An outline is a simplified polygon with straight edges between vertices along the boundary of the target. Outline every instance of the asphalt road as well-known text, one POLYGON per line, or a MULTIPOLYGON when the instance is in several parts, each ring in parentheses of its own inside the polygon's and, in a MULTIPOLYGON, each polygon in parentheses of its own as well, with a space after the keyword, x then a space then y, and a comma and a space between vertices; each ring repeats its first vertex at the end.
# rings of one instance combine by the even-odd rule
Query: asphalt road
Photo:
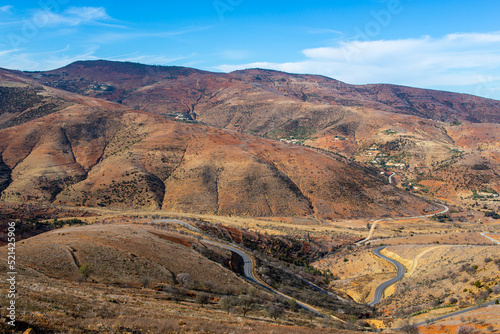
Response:
POLYGON ((395 174, 395 172, 391 172, 393 173, 388 177, 388 183, 391 184, 392 184, 392 178, 395 174))
MULTIPOLYGON (((250 257, 246 253, 239 249, 235 247, 228 245, 204 239, 203 238, 203 242, 211 244, 215 246, 227 249, 237 254, 242 258, 244 263, 243 267, 244 271, 244 277, 248 280, 275 294, 279 295, 287 299, 294 299, 278 291, 273 289, 257 280, 253 274, 253 263, 250 257)), ((321 312, 311 306, 308 305, 296 300, 296 304, 302 308, 315 314, 320 317, 326 317, 321 312)))
MULTIPOLYGON (((273 293, 281 296, 287 299, 292 299, 291 297, 284 294, 278 291, 273 289, 257 280, 253 274, 253 263, 250 257, 245 252, 238 248, 225 244, 205 239, 200 239, 205 243, 215 245, 213 246, 224 248, 233 252, 239 255, 243 260, 243 265, 244 277, 248 280, 273 293)), ((150 221, 149 224, 162 223, 172 223, 181 225, 197 233, 204 234, 202 231, 192 225, 187 223, 183 221, 172 219, 160 219, 158 220, 150 221)), ((309 305, 303 303, 299 301, 296 301, 296 304, 302 308, 315 314, 320 317, 325 317, 325 315, 315 308, 309 305)), ((303 281, 307 283, 326 293, 330 294, 334 297, 338 297, 318 287, 312 283, 305 280, 303 281)))
POLYGON ((379 257, 384 259, 392 263, 397 269, 397 276, 383 283, 377 287, 375 293, 374 300, 368 305, 373 306, 377 304, 381 301, 383 294, 384 290, 391 285, 395 283, 403 278, 405 274, 405 269, 402 264, 392 259, 386 257, 379 252, 386 247, 385 246, 381 246, 373 250, 373 253, 379 257))
MULTIPOLYGON (((481 308, 493 305, 495 305, 495 300, 492 301, 484 304, 483 304, 458 311, 441 316, 416 323, 413 325, 420 326, 426 324, 429 322, 434 322, 447 318, 463 314, 481 308)), ((493 309, 492 312, 496 312, 493 309)), ((398 331, 401 328, 397 328, 398 331)), ((499 307, 500 309, 500 306, 496 306, 499 307)))
POLYGON ((497 240, 490 237, 484 233, 481 233, 481 235, 487 238, 493 242, 499 244, 500 244, 500 241, 497 240))
MULTIPOLYGON (((244 275, 246 279, 251 281, 262 286, 257 280, 254 276, 252 271, 253 265, 251 259, 246 253, 239 249, 235 247, 228 245, 204 239, 203 238, 203 242, 206 243, 211 244, 215 246, 229 250, 239 255, 243 260, 243 267, 244 275)), ((269 289, 268 288, 264 286, 267 289, 269 289)))
POLYGON ((181 225, 194 232, 198 233, 203 234, 203 232, 194 226, 186 222, 174 219, 157 219, 159 220, 154 220, 147 223, 153 225, 157 223, 170 223, 177 224, 181 225))

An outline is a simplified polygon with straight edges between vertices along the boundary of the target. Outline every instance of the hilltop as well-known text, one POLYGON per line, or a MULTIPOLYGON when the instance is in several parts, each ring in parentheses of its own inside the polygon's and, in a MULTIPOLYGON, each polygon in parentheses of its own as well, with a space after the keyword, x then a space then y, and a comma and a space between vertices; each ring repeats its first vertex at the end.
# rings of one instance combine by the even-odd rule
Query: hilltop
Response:
MULTIPOLYGON (((192 122, 196 121, 220 128, 301 145, 305 145, 336 153, 374 167, 398 172, 395 182, 400 188, 441 199, 460 205, 474 205, 474 194, 487 192, 500 193, 500 184, 494 175, 500 173, 499 143, 500 102, 470 95, 384 84, 376 85, 352 85, 322 76, 295 74, 259 69, 251 69, 226 73, 216 73, 175 66, 160 66, 104 61, 77 61, 60 69, 42 72, 15 72, 26 80, 75 93, 119 103, 128 108, 192 122), (462 169, 464 165, 469 166, 484 165, 486 169, 470 168, 462 169)), ((489 209, 496 208, 495 204, 483 196, 489 209)))

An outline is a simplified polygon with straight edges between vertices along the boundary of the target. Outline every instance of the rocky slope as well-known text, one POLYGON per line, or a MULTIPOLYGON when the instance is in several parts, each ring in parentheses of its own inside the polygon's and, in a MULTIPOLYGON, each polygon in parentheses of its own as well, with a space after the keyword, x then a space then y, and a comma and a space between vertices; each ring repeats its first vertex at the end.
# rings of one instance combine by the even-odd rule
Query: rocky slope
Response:
MULTIPOLYGON (((390 85, 375 85, 355 86, 322 76, 290 74, 276 71, 253 69, 228 73, 212 73, 188 68, 151 66, 137 64, 102 61, 75 62, 55 71, 21 74, 44 84, 87 95, 118 101, 130 107, 168 116, 200 121, 210 125, 298 144, 303 144, 344 155, 361 162, 398 172, 401 176, 399 184, 404 188, 409 184, 420 184, 421 179, 435 179, 436 169, 442 170, 447 161, 455 159, 458 164, 473 165, 481 163, 468 160, 482 155, 497 173, 500 169, 498 163, 498 137, 495 131, 500 121, 500 102, 468 95, 390 85), (468 155, 467 162, 457 159, 462 153, 468 155)), ((427 181, 426 191, 461 205, 467 204, 465 198, 485 187, 498 193, 500 189, 498 178, 487 180, 478 186, 476 181, 464 186, 449 177, 436 176, 450 183, 450 187, 434 187, 434 183, 427 181), (451 196, 441 196, 440 192, 451 196)), ((466 168, 460 172, 468 179, 485 179, 477 169, 466 168)), ((425 189, 422 183, 417 189, 425 189)))
POLYGON ((264 216, 316 215, 327 218, 390 215, 409 215, 421 212, 426 203, 392 187, 375 175, 367 174, 365 170, 304 147, 265 139, 199 124, 190 124, 140 111, 126 110, 122 105, 42 87, 46 94, 58 97, 72 103, 64 109, 0 131, 0 144, 2 188, 1 200, 13 202, 31 201, 71 205, 161 209, 173 211, 225 215, 264 216))
MULTIPOLYGON (((362 164, 397 172, 395 182, 399 187, 448 200, 458 204, 470 204, 466 199, 485 189, 494 194, 500 192, 499 169, 498 125, 500 114, 500 102, 467 95, 388 85, 353 86, 322 76, 289 74, 275 71, 254 69, 224 74, 179 67, 167 67, 104 61, 84 61, 74 63, 60 69, 46 72, 24 72, 0 71, 1 75, 24 85, 22 89, 38 89, 36 96, 61 100, 59 108, 52 108, 50 112, 64 109, 62 115, 72 108, 81 111, 81 105, 95 109, 122 111, 139 110, 148 112, 150 120, 157 114, 165 121, 200 122, 230 131, 214 131, 216 136, 224 134, 223 141, 233 137, 241 138, 239 132, 280 140, 295 146, 272 145, 303 152, 296 143, 343 155, 362 164), (489 172, 485 174, 484 169, 468 168, 487 162, 489 172), (466 182, 457 177, 457 170, 466 182)), ((190 201, 178 201, 179 194, 169 195, 169 184, 161 184, 192 145, 175 137, 176 149, 170 149, 168 156, 160 159, 171 161, 167 171, 162 170, 158 178, 148 179, 148 185, 137 190, 146 195, 145 199, 127 198, 122 203, 183 210, 194 203, 200 208, 194 211, 231 214, 231 210, 221 208, 238 205, 239 192, 230 191, 233 201, 228 202, 219 186, 235 176, 255 187, 242 169, 228 177, 227 167, 215 162, 199 176, 189 177, 181 182, 193 185, 205 180, 202 187, 196 187, 190 201)), ((82 120, 89 117, 77 116, 80 120, 64 131, 76 137, 94 136, 87 152, 78 151, 80 161, 87 155, 89 165, 80 170, 76 169, 64 177, 77 178, 68 184, 88 178, 90 165, 114 154, 104 152, 104 143, 111 141, 111 147, 123 147, 121 140, 129 141, 125 148, 143 141, 152 132, 132 126, 134 116, 126 116, 122 122, 116 122, 117 114, 113 117, 101 116, 100 120, 82 120), (115 129, 121 134, 114 138, 115 129), (121 128, 130 127, 125 134, 121 128)), ((340 208, 323 210, 321 202, 308 195, 303 183, 291 180, 302 191, 285 197, 293 209, 286 205, 266 205, 267 199, 282 192, 253 195, 259 208, 247 214, 280 215, 290 210, 302 214, 319 213, 327 216, 356 215, 353 210, 340 208)), ((90 205, 110 205, 113 195, 106 195, 100 200, 88 200, 92 195, 72 195, 88 191, 89 183, 84 183, 59 195, 68 182, 52 187, 54 193, 42 195, 47 200, 66 202, 90 205)), ((267 174, 276 168, 289 177, 288 171, 265 159, 258 152, 256 165, 243 163, 244 168, 256 170, 256 175, 261 175, 263 163, 267 174)), ((5 188, 10 176, 0 161, 0 187, 5 188)), ((223 156, 228 159, 241 159, 232 148, 228 151, 225 147, 223 156)), ((44 115, 37 115, 12 122, 8 119, 4 126, 19 124, 44 115)), ((342 186, 335 198, 341 198, 356 189, 342 186)), ((198 126, 176 124, 179 129, 203 129, 198 126)), ((299 157, 291 164, 302 165, 305 156, 299 157)), ((127 187, 137 180, 129 173, 127 187)), ((11 105, 17 103, 11 97, 22 92, 17 91, 10 94, 11 105)), ((320 197, 327 202, 333 200, 329 195, 320 197)), ((198 145, 199 150, 206 150, 208 145, 198 145)), ((116 172, 116 159, 110 171, 116 172)), ((246 213, 246 207, 233 211, 246 213)), ((55 131, 50 135, 65 137, 55 131)), ((353 199, 356 203, 368 201, 353 199)), ((275 192, 281 187, 271 187, 275 192)))
POLYGON ((82 106, 74 107, 0 132, 0 151, 11 181, 2 193, 2 201, 35 201, 88 206, 139 207, 186 212, 232 215, 277 216, 318 214, 324 217, 341 217, 372 216, 382 214, 411 214, 424 208, 426 204, 372 176, 366 174, 359 169, 308 149, 199 125, 184 124, 137 112, 109 112, 90 110, 82 106))

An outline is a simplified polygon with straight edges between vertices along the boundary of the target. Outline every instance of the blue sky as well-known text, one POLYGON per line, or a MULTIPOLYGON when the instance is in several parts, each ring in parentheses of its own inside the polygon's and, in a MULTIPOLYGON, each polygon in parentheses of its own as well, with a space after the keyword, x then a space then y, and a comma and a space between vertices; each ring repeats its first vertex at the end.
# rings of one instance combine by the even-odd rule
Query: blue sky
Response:
POLYGON ((468 1, 383 0, 275 1, 246 0, 168 1, 148 1, 140 2, 108 1, 44 0, 36 1, 8 0, 0 5, 0 67, 25 70, 42 70, 58 68, 80 59, 102 59, 130 61, 152 64, 188 66, 213 71, 228 71, 252 67, 271 68, 289 72, 322 74, 351 84, 388 83, 461 92, 500 99, 500 26, 498 18, 500 2, 488 0, 468 1))

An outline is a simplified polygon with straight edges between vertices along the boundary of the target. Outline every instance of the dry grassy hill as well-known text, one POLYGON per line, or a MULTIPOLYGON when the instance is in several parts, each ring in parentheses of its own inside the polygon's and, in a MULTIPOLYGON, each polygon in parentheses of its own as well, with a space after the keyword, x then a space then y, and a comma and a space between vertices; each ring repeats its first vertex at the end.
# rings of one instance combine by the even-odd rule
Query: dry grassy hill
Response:
POLYGON ((139 64, 102 61, 77 62, 53 71, 17 74, 29 80, 81 94, 119 102, 126 106, 170 117, 199 121, 218 127, 280 140, 296 144, 303 144, 340 154, 378 168, 398 171, 400 186, 405 188, 422 180, 439 180, 442 184, 430 182, 420 185, 428 194, 461 205, 471 204, 465 198, 485 187, 499 192, 498 177, 486 180, 482 172, 466 167, 458 173, 445 167, 451 159, 460 164, 473 165, 481 163, 481 154, 498 174, 498 160, 500 156, 496 135, 500 116, 500 102, 468 95, 390 85, 376 85, 354 86, 321 76, 291 74, 275 71, 256 69, 227 73, 212 73, 188 68, 152 66, 139 64), (467 162, 458 159, 465 154, 470 154, 467 162), (455 179, 464 174, 466 182, 455 179), (438 175, 441 169, 445 175, 438 175))
POLYGON ((349 165, 331 157, 300 146, 269 140, 199 124, 189 124, 139 111, 126 111, 118 104, 54 90, 54 94, 65 98, 74 103, 64 109, 19 125, 0 130, 2 200, 14 202, 27 201, 73 205, 160 209, 182 212, 253 216, 292 216, 318 215, 322 217, 355 217, 389 215, 410 215, 419 213, 427 206, 425 202, 392 187, 383 180, 354 165, 349 165))
POLYGON ((20 267, 27 271, 33 271, 42 276, 71 281, 76 281, 80 275, 79 268, 86 263, 93 268, 88 279, 93 282, 121 286, 142 286, 141 279, 147 277, 152 286, 160 284, 173 284, 177 282, 175 277, 181 273, 187 273, 198 287, 217 290, 223 293, 234 293, 249 287, 230 270, 201 255, 194 249, 201 249, 205 252, 209 252, 222 259, 231 259, 231 253, 211 246, 201 244, 192 236, 134 225, 92 225, 77 227, 69 227, 45 233, 20 242, 17 251, 20 267))
MULTIPOLYGON (((22 333, 30 327, 38 333, 219 333, 235 331, 242 333, 268 332, 281 333, 330 333, 334 330, 339 333, 355 333, 355 331, 339 330, 339 322, 332 322, 306 314, 267 293, 256 289, 244 280, 220 264, 232 260, 230 252, 199 242, 195 236, 184 230, 158 224, 156 229, 150 225, 128 224, 98 224, 78 227, 67 227, 46 233, 18 242, 16 249, 17 292, 16 305, 16 329, 9 328, 5 323, 7 299, 2 298, 0 310, 0 331, 8 333, 22 333), (242 316, 242 307, 237 301, 252 297, 252 307, 242 316), (267 310, 274 305, 283 311, 278 318, 272 319, 267 310), (220 301, 225 298, 232 302, 230 309, 225 309, 220 301), (207 296, 202 303, 199 296, 207 296)), ((6 263, 2 261, 0 277, 5 281, 7 270, 6 263)), ((0 256, 6 256, 7 247, 0 247, 0 256)), ((7 291, 7 286, 2 284, 2 293, 7 291)))

